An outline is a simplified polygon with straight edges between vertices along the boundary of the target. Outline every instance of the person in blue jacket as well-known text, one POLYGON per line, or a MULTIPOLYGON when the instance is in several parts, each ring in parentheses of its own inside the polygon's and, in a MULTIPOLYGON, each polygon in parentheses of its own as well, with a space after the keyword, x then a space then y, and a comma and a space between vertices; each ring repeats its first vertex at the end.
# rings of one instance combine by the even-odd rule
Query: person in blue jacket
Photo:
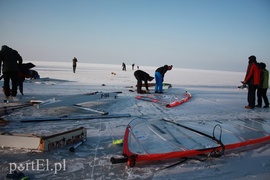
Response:
POLYGON ((163 93, 163 84, 164 76, 167 71, 172 69, 173 66, 172 65, 168 66, 169 65, 165 65, 161 67, 160 66, 157 70, 156 68, 155 74, 155 78, 156 82, 155 87, 155 93, 163 93))

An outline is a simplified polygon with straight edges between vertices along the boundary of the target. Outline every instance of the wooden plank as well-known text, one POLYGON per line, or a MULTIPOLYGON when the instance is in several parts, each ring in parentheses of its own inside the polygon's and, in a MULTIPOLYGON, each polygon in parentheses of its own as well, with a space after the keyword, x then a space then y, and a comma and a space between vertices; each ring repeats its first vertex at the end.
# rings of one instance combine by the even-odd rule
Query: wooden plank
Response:
POLYGON ((79 127, 81 128, 74 129, 67 131, 55 134, 48 136, 44 136, 44 137, 32 135, 22 134, 18 134, 2 133, 0 136, 0 146, 3 147, 23 148, 28 149, 34 149, 42 151, 48 151, 59 148, 76 143, 83 141, 87 139, 87 129, 83 127, 79 127))
POLYGON ((30 149, 38 149, 38 148, 40 144, 40 137, 32 135, 28 135, 14 134, 1 134, 0 137, 0 146, 3 147, 23 148, 30 149))
POLYGON ((82 127, 79 128, 63 132, 49 136, 42 137, 40 140, 40 145, 39 147, 41 151, 49 151, 53 149, 60 148, 64 146, 69 145, 80 142, 81 141, 87 138, 87 132, 86 128, 82 127))

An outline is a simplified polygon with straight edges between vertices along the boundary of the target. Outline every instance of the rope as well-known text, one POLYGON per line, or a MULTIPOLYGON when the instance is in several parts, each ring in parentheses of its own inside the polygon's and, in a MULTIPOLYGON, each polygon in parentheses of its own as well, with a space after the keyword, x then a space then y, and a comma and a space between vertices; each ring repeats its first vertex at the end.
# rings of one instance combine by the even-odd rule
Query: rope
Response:
POLYGON ((220 146, 222 148, 220 152, 218 149, 219 148, 214 148, 212 152, 207 156, 212 157, 219 157, 224 154, 225 148, 225 147, 221 140, 222 132, 222 128, 219 124, 215 125, 215 127, 213 129, 213 134, 212 136, 202 132, 186 126, 180 124, 169 120, 163 119, 162 119, 163 121, 175 124, 176 125, 184 128, 197 133, 207 137, 217 142, 220 146), (215 136, 215 130, 218 125, 220 129, 220 135, 218 140, 215 136))

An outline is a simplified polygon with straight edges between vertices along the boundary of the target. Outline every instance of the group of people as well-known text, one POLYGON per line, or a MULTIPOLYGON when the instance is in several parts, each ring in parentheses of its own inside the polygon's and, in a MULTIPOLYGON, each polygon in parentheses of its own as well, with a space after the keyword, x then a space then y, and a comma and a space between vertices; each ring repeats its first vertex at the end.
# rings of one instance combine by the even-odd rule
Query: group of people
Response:
MULTIPOLYGON (((24 79, 26 70, 28 73, 26 66, 28 67, 33 63, 22 64, 23 60, 19 53, 15 50, 11 48, 6 45, 3 45, 0 54, 0 76, 1 74, 1 69, 3 74, 0 78, 4 77, 3 91, 5 95, 7 100, 16 100, 18 85, 22 94, 22 83, 24 79), (10 88, 10 80, 12 85, 12 88, 10 88), (21 75, 23 78, 19 79, 21 75)), ((247 97, 248 105, 244 108, 252 109, 256 107, 262 107, 262 103, 264 100, 264 108, 269 108, 269 103, 267 95, 267 92, 269 84, 269 73, 266 68, 266 64, 262 62, 258 63, 255 56, 253 55, 249 57, 248 65, 245 78, 242 83, 248 86, 248 92, 247 97), (256 91, 257 93, 257 106, 256 103, 256 91)), ((155 93, 163 93, 163 83, 165 74, 168 70, 172 70, 173 65, 165 65, 156 69, 154 77, 151 76, 147 73, 141 70, 135 70, 134 75, 137 80, 137 93, 141 94, 150 92, 149 91, 148 81, 156 80, 155 87, 155 93), (146 91, 142 91, 142 80, 145 84, 146 91)), ((73 60, 73 72, 75 73, 78 60, 75 56, 73 60)), ((35 78, 39 78, 38 72, 31 72, 31 76, 35 78)), ((122 70, 126 70, 126 66, 124 62, 122 70)), ((134 68, 134 63, 131 67, 134 68)), ((34 65, 31 66, 34 67, 34 65)))
MULTIPOLYGON (((253 55, 248 58, 249 59, 246 74, 244 81, 242 81, 243 84, 248 85, 248 93, 247 97, 248 105, 244 108, 252 109, 256 107, 262 108, 269 108, 269 101, 267 96, 267 92, 269 85, 269 72, 266 68, 266 64, 262 62, 258 63, 255 56, 253 55), (256 103, 256 91, 257 93, 257 105, 255 105, 256 103), (265 105, 263 106, 262 107, 263 100, 265 105)), ((151 76, 147 73, 141 70, 134 71, 134 75, 137 80, 137 93, 141 94, 149 92, 148 81, 152 81, 155 78, 156 81, 155 86, 155 93, 163 93, 163 84, 164 76, 167 71, 172 69, 173 66, 164 65, 164 66, 157 68, 155 72, 155 77, 151 76), (146 91, 142 91, 142 81, 144 81, 145 85, 146 91)))
POLYGON ((155 77, 150 76, 149 74, 141 70, 138 70, 134 72, 134 75, 137 80, 137 93, 142 94, 147 93, 149 92, 148 81, 152 81, 154 79, 156 80, 155 87, 155 93, 158 93, 162 94, 163 92, 163 84, 165 73, 169 70, 171 70, 173 66, 171 65, 164 65, 164 66, 157 68, 155 72, 155 77), (144 81, 146 90, 146 92, 142 90, 142 81, 144 81))
MULTIPOLYGON (((123 61, 122 66, 122 71, 126 71, 126 65, 123 61)), ((132 70, 134 70, 135 64, 134 62, 132 65, 132 70)), ((139 69, 139 66, 137 66, 137 69, 139 69)))
POLYGON ((18 100, 16 96, 17 96, 17 92, 18 86, 22 96, 23 94, 23 83, 26 77, 27 78, 36 79, 40 78, 38 72, 34 70, 29 70, 34 67, 35 67, 35 65, 31 63, 27 63, 23 64, 23 60, 19 53, 15 50, 11 48, 6 45, 3 45, 0 52, 0 75, 3 74, 0 78, 0 79, 4 78, 4 83, 2 89, 5 95, 7 100, 16 101, 18 100), (10 86, 10 81, 11 83, 11 89, 10 86))
POLYGON ((248 96, 247 94, 248 105, 244 108, 252 109, 256 107, 262 107, 262 102, 262 100, 264 100, 265 106, 263 106, 265 108, 269 108, 269 103, 267 95, 267 92, 269 80, 269 73, 267 69, 266 68, 266 64, 262 62, 258 63, 255 56, 253 55, 249 57, 248 65, 245 78, 243 82, 241 83, 249 85, 248 86, 248 96), (257 93, 257 105, 255 105, 256 103, 256 91, 257 93))

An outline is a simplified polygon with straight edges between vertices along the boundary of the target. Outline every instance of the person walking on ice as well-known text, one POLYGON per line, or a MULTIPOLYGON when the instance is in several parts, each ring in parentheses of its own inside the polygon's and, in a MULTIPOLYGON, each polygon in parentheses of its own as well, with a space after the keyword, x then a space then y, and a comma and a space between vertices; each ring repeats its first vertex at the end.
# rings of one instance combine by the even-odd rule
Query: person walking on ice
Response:
POLYGON ((72 61, 73 63, 73 73, 77 72, 76 71, 76 69, 77 63, 78 61, 76 57, 74 57, 72 61))
POLYGON ((122 71, 126 71, 126 65, 123 61, 122 66, 122 71))

